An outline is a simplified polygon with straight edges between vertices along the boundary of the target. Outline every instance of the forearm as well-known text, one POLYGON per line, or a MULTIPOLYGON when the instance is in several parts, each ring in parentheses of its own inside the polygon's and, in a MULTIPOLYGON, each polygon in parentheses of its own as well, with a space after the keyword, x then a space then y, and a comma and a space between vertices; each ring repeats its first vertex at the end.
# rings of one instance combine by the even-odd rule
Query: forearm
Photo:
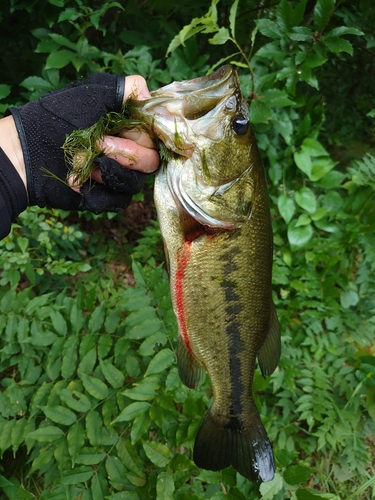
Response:
POLYGON ((27 183, 25 166, 23 153, 17 130, 12 116, 7 116, 7 117, 0 119, 0 147, 5 153, 23 181, 25 187, 27 190, 27 183))
POLYGON ((10 160, 0 147, 0 240, 9 234, 12 223, 20 213, 26 209, 28 202, 27 194, 24 182, 23 181, 10 160))

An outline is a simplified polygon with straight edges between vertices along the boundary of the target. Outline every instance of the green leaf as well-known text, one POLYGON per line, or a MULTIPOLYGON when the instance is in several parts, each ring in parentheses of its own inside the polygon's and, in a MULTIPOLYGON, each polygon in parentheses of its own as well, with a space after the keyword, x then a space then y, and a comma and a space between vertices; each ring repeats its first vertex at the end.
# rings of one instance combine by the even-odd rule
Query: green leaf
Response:
POLYGON ((21 418, 16 421, 16 422, 11 431, 11 442, 12 446, 13 454, 15 454, 19 447, 24 441, 24 432, 26 425, 27 422, 25 418, 21 418))
POLYGON ((60 312, 56 310, 51 310, 50 315, 53 327, 58 334, 64 337, 67 333, 67 324, 64 318, 60 312))
POLYGON ((291 485, 296 485, 308 481, 311 476, 314 472, 314 469, 305 466, 297 465, 295 466, 291 466, 286 469, 283 474, 283 477, 286 482, 291 485))
POLYGON ((70 410, 69 409, 59 405, 54 405, 52 406, 44 406, 43 411, 47 417, 54 422, 65 425, 71 425, 76 422, 76 417, 75 413, 70 410))
POLYGON ((340 292, 340 302, 342 306, 344 309, 348 309, 352 306, 356 306, 357 305, 359 301, 359 297, 357 292, 353 290, 346 290, 340 292))
POLYGON ((313 138, 308 137, 303 140, 302 146, 302 150, 309 155, 313 157, 328 156, 329 156, 329 154, 322 144, 320 142, 313 138))
POLYGON ((155 318, 143 320, 141 323, 134 326, 128 331, 126 336, 130 339, 139 340, 147 337, 159 331, 162 327, 162 322, 156 316, 155 318))
POLYGON ((239 0, 234 0, 234 1, 230 9, 229 20, 229 24, 232 38, 235 39, 235 33, 236 19, 237 11, 239 0))
POLYGON ((57 338, 57 337, 53 332, 44 330, 44 331, 39 332, 29 336, 29 337, 24 340, 24 342, 32 345, 38 347, 40 347, 52 345, 56 342, 57 338))
POLYGON ((119 440, 116 445, 116 449, 119 457, 124 464, 127 469, 134 472, 138 474, 143 474, 143 466, 144 466, 143 462, 135 449, 132 445, 129 440, 119 440))
POLYGON ((81 373, 80 378, 86 391, 92 396, 98 400, 102 400, 107 398, 109 393, 108 388, 104 382, 96 377, 91 376, 83 373, 81 373))
POLYGON ((137 353, 141 356, 154 356, 155 352, 156 346, 161 346, 166 344, 168 340, 166 334, 161 331, 159 331, 145 339, 139 347, 137 353))
POLYGON ((70 314, 70 321, 73 332, 77 334, 80 334, 84 323, 84 317, 82 313, 82 310, 78 307, 77 302, 77 300, 75 300, 72 306, 70 314))
POLYGON ((271 108, 277 107, 279 108, 292 105, 295 103, 288 96, 287 92, 277 89, 266 89, 262 94, 262 98, 264 99, 264 103, 271 108))
MULTIPOLYGON (((93 500, 106 500, 104 499, 109 497, 107 496, 109 492, 107 479, 102 475, 98 473, 93 476, 91 483, 92 495, 93 500)), ((129 500, 132 500, 130 496, 131 492, 126 492, 129 496, 129 500)), ((137 499, 138 500, 138 496, 137 499)))
POLYGON ((142 473, 132 472, 126 472, 125 476, 131 484, 137 487, 141 487, 145 485, 147 482, 147 478, 146 474, 142 473))
POLYGON ((126 470, 124 466, 118 457, 113 456, 109 456, 106 461, 106 468, 108 476, 112 484, 117 482, 121 484, 122 483, 124 482, 124 478, 126 470))
POLYGON ((144 412, 136 416, 134 420, 132 425, 130 437, 131 437, 131 441, 133 445, 142 439, 149 434, 149 431, 151 423, 151 419, 148 412, 144 412))
POLYGON ((132 403, 126 407, 121 412, 118 416, 112 423, 113 424, 119 422, 128 421, 132 420, 137 416, 146 412, 147 412, 150 406, 150 403, 146 402, 134 402, 136 403, 132 403))
POLYGON ((271 120, 272 116, 272 111, 260 98, 253 100, 250 106, 250 119, 253 124, 262 123, 267 123, 271 120))
POLYGON ((148 441, 143 443, 143 448, 147 456, 151 462, 155 465, 159 467, 164 467, 168 464, 171 459, 172 455, 171 450, 165 445, 161 443, 154 441, 148 441))
POLYGON ((95 450, 92 448, 85 448, 76 458, 76 463, 78 463, 84 465, 95 465, 100 464, 105 460, 107 455, 104 453, 91 453, 87 450, 95 450))
POLYGON ((352 57, 353 53, 353 47, 351 43, 347 40, 342 38, 336 37, 332 37, 326 38, 326 36, 323 40, 324 45, 333 53, 348 52, 352 57))
POLYGON ((274 39, 282 38, 283 34, 280 28, 275 22, 268 19, 257 19, 256 23, 260 32, 261 33, 266 36, 270 38, 276 38, 274 39))
POLYGON ((156 500, 174 500, 175 498, 174 492, 175 488, 172 473, 167 471, 168 472, 162 472, 158 474, 156 486, 156 500))
POLYGON ((107 314, 105 322, 105 329, 106 333, 111 334, 113 334, 116 330, 119 323, 121 319, 120 311, 116 310, 111 311, 107 314))
POLYGON ((292 40, 297 41, 313 41, 313 37, 314 38, 312 29, 309 27, 303 26, 293 27, 289 34, 289 38, 292 40))
MULTIPOLYGON (((94 369, 96 362, 97 358, 97 354, 96 347, 92 347, 94 348, 89 349, 83 356, 79 364, 78 369, 78 373, 79 375, 84 374, 90 374, 94 369)), ((82 348, 82 344, 81 343, 81 348, 82 348)))
POLYGON ((55 41, 58 45, 67 47, 74 51, 78 50, 77 49, 77 44, 71 41, 62 35, 60 34, 54 33, 50 33, 49 35, 51 39, 55 41))
POLYGON ((307 188, 301 188, 300 190, 295 192, 295 200, 298 205, 306 211, 311 214, 315 212, 317 207, 317 203, 316 198, 314 193, 311 189, 307 188))
POLYGON ((279 465, 279 466, 284 468, 285 467, 289 466, 294 460, 296 456, 296 452, 294 451, 289 451, 285 449, 279 449, 275 451, 275 455, 276 461, 279 465))
POLYGON ((98 354, 99 358, 103 360, 111 350, 113 343, 112 337, 109 335, 101 334, 99 338, 98 347, 98 354))
POLYGON ((12 482, 11 482, 6 478, 4 476, 0 475, 0 488, 3 488, 9 486, 14 486, 12 482))
POLYGON ((311 218, 305 213, 303 214, 301 214, 297 220, 295 227, 305 226, 311 223, 311 218))
POLYGON ((84 394, 76 390, 71 390, 68 388, 59 390, 59 396, 62 401, 70 408, 78 412, 86 413, 91 407, 90 399, 84 394))
POLYGON ((58 51, 57 51, 50 54, 47 59, 45 68, 48 69, 55 68, 60 69, 68 65, 76 56, 76 54, 68 50, 63 49, 58 51))
POLYGON ((24 253, 27 251, 29 244, 29 239, 27 238, 21 237, 17 237, 17 243, 22 253, 24 253))
POLYGON ((290 244, 294 247, 298 248, 302 247, 308 243, 311 238, 313 234, 313 230, 311 224, 304 226, 296 227, 296 222, 292 222, 288 228, 288 239, 290 244))
POLYGON ((93 447, 97 447, 101 444, 102 430, 103 423, 101 417, 97 411, 91 410, 86 417, 86 431, 88 439, 90 443, 93 447))
POLYGON ((277 7, 276 12, 277 23, 283 31, 287 31, 291 28, 293 24, 292 22, 293 12, 292 7, 290 4, 287 0, 281 0, 281 1, 277 7))
POLYGON ((11 91, 11 87, 8 85, 4 84, 0 84, 0 100, 5 98, 9 95, 11 91))
POLYGON ((283 481, 281 475, 277 473, 275 473, 275 475, 272 481, 265 482, 261 483, 260 487, 259 489, 262 495, 262 500, 273 500, 275 496, 279 493, 283 487, 283 481))
POLYGON ((350 34, 351 35, 363 36, 364 35, 363 31, 360 30, 356 28, 347 26, 340 26, 342 27, 337 27, 328 32, 325 36, 326 37, 337 37, 350 34))
POLYGON ((166 55, 167 55, 177 49, 181 45, 185 45, 185 41, 186 41, 191 37, 205 29, 204 25, 200 24, 200 19, 193 19, 192 23, 188 25, 183 27, 181 31, 173 38, 169 45, 167 49, 166 55))
POLYGON ((295 212, 295 204, 294 199, 287 195, 283 193, 278 197, 278 208, 281 215, 287 224, 291 221, 295 212))
POLYGON ((40 449, 39 453, 33 461, 31 466, 30 473, 32 473, 38 470, 44 466, 50 463, 54 455, 54 449, 50 447, 46 447, 40 449))
POLYGON ((225 43, 229 40, 230 36, 229 32, 227 28, 221 27, 213 37, 208 40, 210 44, 215 45, 221 45, 225 43))
POLYGON ((321 180, 324 177, 336 166, 337 162, 332 161, 330 158, 320 158, 322 159, 315 160, 312 164, 312 168, 311 173, 310 180, 314 182, 321 180))
POLYGON ((154 398, 158 389, 159 389, 161 385, 159 377, 152 376, 142 379, 139 383, 135 383, 133 388, 125 390, 123 394, 129 398, 139 401, 145 401, 150 400, 154 398))
POLYGON ((105 312, 105 307, 104 309, 105 304, 103 301, 93 312, 90 316, 90 318, 88 324, 88 329, 91 334, 94 333, 98 332, 102 326, 104 322, 105 312))
POLYGON ((328 22, 334 11, 335 5, 335 0, 317 0, 314 9, 314 26, 316 31, 320 32, 324 29, 328 22))
POLYGON ((298 500, 315 500, 319 499, 332 500, 340 500, 338 496, 330 493, 321 493, 315 490, 301 488, 296 491, 296 496, 298 500))
POLYGON ((79 483, 88 481, 94 475, 94 471, 91 467, 85 466, 77 467, 72 470, 74 471, 67 474, 60 478, 60 483, 66 485, 70 484, 75 485, 79 483))
POLYGON ((61 438, 64 434, 63 430, 58 427, 54 426, 45 426, 41 427, 31 432, 26 436, 39 442, 52 442, 57 440, 61 438))
POLYGON ((173 353, 170 349, 166 348, 158 352, 151 361, 144 375, 144 377, 164 371, 172 365, 175 361, 175 357, 173 353))
POLYGON ((72 464, 74 468, 77 457, 81 451, 84 445, 85 437, 85 431, 82 424, 80 422, 76 422, 69 430, 67 436, 67 442, 69 454, 72 460, 72 464))
POLYGON ((36 76, 31 76, 21 81, 20 85, 33 92, 37 91, 44 92, 50 91, 54 89, 53 85, 48 81, 40 77, 36 76))
POLYGON ((285 57, 285 53, 280 46, 278 42, 274 41, 268 43, 264 45, 256 52, 256 56, 268 59, 275 59, 276 62, 281 62, 285 57))
POLYGON ((119 388, 123 386, 125 378, 122 372, 111 363, 108 360, 104 361, 100 360, 100 366, 103 374, 105 378, 110 385, 115 388, 119 388))
POLYGON ((78 338, 74 336, 71 336, 66 339, 62 351, 63 358, 62 356, 61 372, 63 379, 69 379, 73 375, 76 369, 77 360, 78 354, 77 355, 78 338))
POLYGON ((155 308, 151 306, 145 306, 134 311, 129 314, 123 323, 128 327, 134 327, 147 320, 151 321, 157 319, 155 308))
POLYGON ((295 152, 294 155, 294 159, 296 164, 299 169, 303 172, 310 178, 312 169, 312 164, 311 159, 309 154, 303 151, 299 152, 295 152))

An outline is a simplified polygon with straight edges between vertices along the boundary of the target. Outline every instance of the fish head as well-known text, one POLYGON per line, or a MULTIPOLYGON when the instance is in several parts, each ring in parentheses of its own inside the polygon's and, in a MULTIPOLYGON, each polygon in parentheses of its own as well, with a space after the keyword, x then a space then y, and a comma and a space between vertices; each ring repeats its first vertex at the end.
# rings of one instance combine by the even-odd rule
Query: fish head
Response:
POLYGON ((152 98, 142 104, 142 113, 148 116, 154 133, 173 154, 173 158, 168 162, 167 169, 168 186, 177 202, 194 218, 201 224, 215 228, 233 228, 242 226, 250 218, 257 176, 254 175, 259 167, 259 154, 249 120, 248 106, 241 93, 237 72, 230 65, 226 65, 210 75, 192 80, 173 83, 153 92, 152 98))

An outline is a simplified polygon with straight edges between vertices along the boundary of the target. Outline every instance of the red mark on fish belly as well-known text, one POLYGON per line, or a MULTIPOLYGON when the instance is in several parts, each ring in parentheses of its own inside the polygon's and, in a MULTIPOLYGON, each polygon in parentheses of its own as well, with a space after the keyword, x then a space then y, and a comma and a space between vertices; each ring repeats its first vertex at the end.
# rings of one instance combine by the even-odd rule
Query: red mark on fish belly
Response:
POLYGON ((186 241, 182 247, 179 250, 177 258, 177 267, 175 279, 175 294, 177 313, 180 330, 183 340, 189 353, 193 355, 191 344, 187 332, 185 308, 184 297, 184 281, 186 268, 190 258, 192 241, 186 241))

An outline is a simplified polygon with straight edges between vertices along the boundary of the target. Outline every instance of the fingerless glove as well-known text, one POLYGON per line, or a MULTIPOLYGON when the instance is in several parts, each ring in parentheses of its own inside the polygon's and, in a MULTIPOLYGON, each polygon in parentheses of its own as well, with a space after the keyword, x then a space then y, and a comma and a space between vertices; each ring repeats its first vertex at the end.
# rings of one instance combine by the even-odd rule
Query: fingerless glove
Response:
POLYGON ((100 157, 97 162, 102 174, 104 185, 90 180, 81 187, 82 196, 66 185, 67 168, 62 147, 67 135, 77 128, 86 128, 96 123, 102 115, 111 111, 120 111, 124 95, 125 77, 100 73, 96 73, 68 88, 51 92, 32 102, 18 108, 10 108, 7 113, 13 116, 21 142, 26 167, 29 201, 30 205, 46 206, 68 210, 89 210, 96 213, 104 211, 119 211, 127 207, 133 194, 137 193, 143 186, 147 174, 124 168, 111 158, 100 157))
POLYGON ((28 200, 24 184, 16 169, 2 149, 0 147, 0 239, 2 239, 9 234, 12 223, 20 213, 26 209, 28 200))

